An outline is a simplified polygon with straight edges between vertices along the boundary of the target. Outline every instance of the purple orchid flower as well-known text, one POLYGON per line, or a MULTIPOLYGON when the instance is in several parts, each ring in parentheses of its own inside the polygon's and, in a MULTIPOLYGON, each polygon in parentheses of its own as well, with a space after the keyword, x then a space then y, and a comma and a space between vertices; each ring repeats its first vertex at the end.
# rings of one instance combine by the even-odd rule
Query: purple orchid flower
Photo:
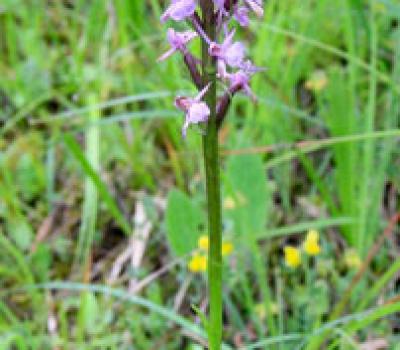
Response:
POLYGON ((245 56, 246 50, 244 45, 240 42, 236 42, 232 43, 232 40, 236 30, 232 30, 225 38, 222 44, 220 44, 213 42, 210 43, 209 50, 210 55, 214 56, 223 61, 230 66, 235 67, 239 67, 243 62, 245 56))
POLYGON ((227 71, 225 62, 219 59, 218 64, 218 77, 229 82, 230 83, 229 90, 234 91, 243 90, 246 95, 250 97, 254 101, 256 101, 256 95, 252 91, 249 85, 250 80, 252 75, 265 69, 258 67, 254 66, 250 60, 245 61, 241 66, 239 70, 233 73, 228 73, 227 71))
MULTIPOLYGON (((238 21, 241 26, 248 26, 249 19, 248 18, 248 8, 244 6, 240 6, 238 0, 214 0, 214 3, 217 9, 218 15, 218 23, 222 22, 222 16, 229 17, 231 9, 233 9, 233 14, 234 18, 238 21)), ((262 0, 243 0, 247 5, 257 16, 262 17, 264 13, 262 6, 262 0)))
POLYGON ((256 66, 249 60, 247 60, 241 65, 241 69, 243 70, 250 75, 252 75, 259 72, 264 71, 265 71, 265 68, 256 66))
POLYGON ((164 60, 166 59, 172 55, 177 51, 181 51, 181 52, 185 53, 186 49, 186 45, 193 39, 197 37, 197 33, 193 31, 187 31, 180 33, 171 28, 169 28, 167 32, 167 39, 171 47, 170 49, 161 56, 158 59, 159 62, 164 60))
POLYGON ((205 102, 201 101, 204 96, 210 87, 210 83, 207 86, 203 88, 195 98, 185 97, 181 96, 176 98, 175 102, 175 106, 186 113, 185 117, 185 121, 182 130, 182 134, 183 138, 186 138, 187 132, 188 127, 192 124, 197 124, 201 122, 207 122, 210 114, 210 110, 205 102))
POLYGON ((230 89, 234 89, 237 87, 242 90, 243 90, 246 95, 250 97, 253 101, 257 100, 256 96, 252 91, 249 85, 250 80, 251 76, 246 72, 243 70, 238 70, 237 72, 229 74, 228 78, 230 82, 230 89))
POLYGON ((169 19, 172 19, 176 21, 180 21, 185 19, 193 15, 196 9, 197 5, 197 1, 195 0, 172 0, 171 4, 164 13, 161 17, 161 22, 165 22, 169 19))

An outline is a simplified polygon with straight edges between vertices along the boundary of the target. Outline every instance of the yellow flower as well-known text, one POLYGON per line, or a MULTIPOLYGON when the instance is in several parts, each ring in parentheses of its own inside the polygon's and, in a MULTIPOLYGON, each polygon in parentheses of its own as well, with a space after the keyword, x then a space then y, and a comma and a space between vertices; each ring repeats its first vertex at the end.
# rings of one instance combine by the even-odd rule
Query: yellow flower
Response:
POLYGON ((311 75, 310 79, 307 80, 305 84, 306 88, 313 91, 318 92, 324 89, 328 83, 328 79, 325 72, 321 70, 317 70, 311 75))
POLYGON ((209 247, 209 237, 207 235, 203 235, 199 237, 198 242, 198 247, 203 250, 207 251, 209 247))
POLYGON ((227 256, 231 254, 233 250, 234 247, 232 243, 230 242, 223 242, 222 245, 221 250, 222 256, 227 256))
POLYGON ((190 271, 195 273, 202 272, 206 271, 207 267, 207 258, 205 255, 195 254, 194 254, 188 264, 188 267, 190 271))
POLYGON ((224 208, 229 210, 230 209, 234 209, 236 207, 236 203, 234 199, 232 197, 228 197, 224 199, 223 206, 224 208))
POLYGON ((259 320, 264 320, 266 316, 265 306, 264 303, 260 303, 255 305, 255 311, 258 316, 261 319, 259 320))
POLYGON ((383 3, 374 3, 373 9, 376 13, 385 14, 387 12, 387 8, 385 4, 383 3))
POLYGON ((356 251, 353 249, 349 249, 345 254, 344 258, 346 266, 349 268, 358 269, 361 267, 362 263, 360 258, 356 251))
MULTIPOLYGON (((198 248, 203 251, 208 251, 209 247, 209 238, 207 235, 203 235, 199 237, 198 242, 198 248)), ((234 248, 233 244, 231 242, 227 241, 228 242, 223 242, 222 245, 221 250, 222 256, 227 256, 231 254, 234 248)))
POLYGON ((321 248, 319 244, 319 235, 318 231, 314 230, 309 230, 306 237, 304 244, 303 242, 303 247, 306 253, 311 256, 315 256, 319 254, 321 252, 321 248))
MULTIPOLYGON (((261 320, 264 320, 266 317, 267 312, 266 311, 265 304, 263 303, 259 303, 255 305, 255 311, 258 316, 261 320)), ((279 309, 278 304, 277 304, 273 302, 269 304, 269 313, 275 315, 277 315, 279 311, 279 309)))
POLYGON ((299 249, 296 248, 291 246, 286 246, 285 248, 284 246, 285 262, 288 267, 295 268, 299 266, 301 262, 301 257, 299 249))

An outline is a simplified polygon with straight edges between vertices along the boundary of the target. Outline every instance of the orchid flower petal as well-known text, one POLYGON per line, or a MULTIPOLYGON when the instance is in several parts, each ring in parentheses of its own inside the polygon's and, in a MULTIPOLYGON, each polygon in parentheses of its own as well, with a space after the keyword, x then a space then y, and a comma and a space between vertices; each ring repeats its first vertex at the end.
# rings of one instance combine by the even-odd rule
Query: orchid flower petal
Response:
POLYGON ((207 84, 199 93, 199 94, 193 99, 198 102, 201 101, 204 96, 207 92, 211 85, 211 82, 207 84))
POLYGON ((161 22, 164 22, 168 20, 168 19, 172 19, 176 21, 180 21, 185 19, 193 15, 196 9, 197 5, 197 4, 196 0, 174 0, 161 17, 161 22))

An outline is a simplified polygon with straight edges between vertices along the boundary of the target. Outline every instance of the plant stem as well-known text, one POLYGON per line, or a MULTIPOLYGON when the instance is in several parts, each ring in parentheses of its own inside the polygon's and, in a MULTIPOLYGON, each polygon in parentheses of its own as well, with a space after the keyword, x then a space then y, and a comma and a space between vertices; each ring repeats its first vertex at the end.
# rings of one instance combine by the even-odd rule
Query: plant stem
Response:
MULTIPOLYGON (((220 190, 219 167, 218 138, 216 114, 216 104, 217 100, 216 91, 216 61, 208 54, 208 44, 202 41, 203 82, 203 86, 211 83, 209 90, 205 96, 205 100, 209 107, 211 112, 203 142, 203 148, 206 179, 208 214, 208 223, 210 247, 209 251, 208 264, 209 297, 210 311, 208 333, 210 350, 220 350, 221 346, 222 332, 222 266, 221 243, 222 239, 221 220, 221 205, 220 190)), ((214 6, 211 0, 201 0, 203 30, 211 41, 215 41, 216 37, 216 27, 214 17, 214 6)))

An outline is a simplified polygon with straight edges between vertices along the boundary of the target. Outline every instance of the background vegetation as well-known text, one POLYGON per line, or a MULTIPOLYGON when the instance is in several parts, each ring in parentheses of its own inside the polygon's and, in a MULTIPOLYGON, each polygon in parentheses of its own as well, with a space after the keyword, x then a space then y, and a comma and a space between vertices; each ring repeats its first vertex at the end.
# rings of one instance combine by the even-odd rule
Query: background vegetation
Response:
MULTIPOLYGON (((204 187, 201 160, 201 132, 191 130, 185 142, 179 134, 183 116, 172 107, 173 96, 179 91, 194 92, 179 56, 159 65, 155 60, 166 49, 165 32, 158 21, 166 2, 131 0, 1 0, 0 11, 0 349, 200 349, 204 338, 203 327, 191 304, 202 310, 207 306, 205 276, 188 270, 189 257, 197 248, 197 239, 205 232, 204 187)), ((240 33, 249 43, 249 52, 255 63, 268 69, 255 77, 251 86, 259 98, 257 105, 238 97, 220 134, 223 159, 224 238, 235 246, 232 253, 225 258, 224 313, 226 349, 398 349, 400 300, 398 296, 399 244, 396 234, 399 206, 400 3, 396 0, 265 0, 265 18, 240 33), (300 247, 309 229, 319 230, 321 253, 311 258, 302 253, 300 267, 286 266, 283 253, 284 246, 300 247)))

